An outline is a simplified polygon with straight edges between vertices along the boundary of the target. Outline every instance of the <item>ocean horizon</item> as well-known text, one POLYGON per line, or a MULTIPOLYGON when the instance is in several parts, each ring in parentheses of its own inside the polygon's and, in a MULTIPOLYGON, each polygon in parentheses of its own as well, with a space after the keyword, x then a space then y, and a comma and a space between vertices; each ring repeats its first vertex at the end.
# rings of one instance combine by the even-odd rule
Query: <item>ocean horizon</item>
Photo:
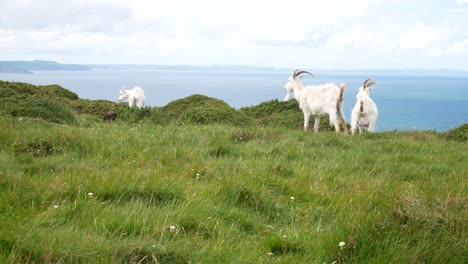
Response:
MULTIPOLYGON (((145 66, 123 65, 90 65, 91 71, 33 71, 33 74, 0 73, 0 80, 22 82, 40 85, 57 84, 77 94, 80 98, 95 100, 102 99, 116 102, 120 89, 124 88, 129 89, 137 85, 144 89, 146 97, 146 105, 152 107, 165 105, 171 101, 195 94, 201 94, 222 100, 235 108, 257 105, 268 100, 281 100, 285 97, 284 85, 293 70, 258 67, 230 66, 161 66, 149 65, 145 66)), ((317 79, 306 75, 303 80, 304 85, 312 85, 326 82, 345 83, 344 108, 346 120, 350 122, 350 114, 355 102, 355 96, 364 79, 371 78, 378 82, 371 94, 379 109, 379 118, 377 124, 377 131, 405 130, 429 130, 444 131, 468 122, 468 75, 464 72, 453 71, 413 70, 355 70, 351 71, 333 70, 318 70, 313 72, 317 79)))

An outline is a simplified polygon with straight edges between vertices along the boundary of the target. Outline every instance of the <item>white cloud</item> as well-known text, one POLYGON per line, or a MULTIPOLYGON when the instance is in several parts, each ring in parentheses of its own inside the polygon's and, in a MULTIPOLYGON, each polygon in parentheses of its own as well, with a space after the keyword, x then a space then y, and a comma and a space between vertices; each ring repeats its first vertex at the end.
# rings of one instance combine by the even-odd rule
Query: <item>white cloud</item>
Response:
POLYGON ((437 68, 443 61, 450 65, 454 58, 467 61, 466 42, 468 35, 464 26, 468 22, 463 14, 464 6, 458 6, 455 13, 453 5, 444 12, 442 1, 421 5, 422 0, 410 1, 396 0, 391 2, 380 0, 293 0, 289 1, 273 0, 242 0, 234 1, 212 0, 132 0, 70 0, 65 4, 56 0, 18 0, 0 2, 0 10, 5 10, 0 19, 0 49, 9 51, 2 54, 0 59, 59 59, 63 62, 76 63, 144 63, 167 64, 242 64, 286 67, 302 65, 327 68, 340 67, 397 67, 404 64, 410 57, 413 64, 426 66, 430 55, 437 68), (415 11, 414 6, 421 6, 421 11, 415 11))
POLYGON ((456 3, 459 4, 468 4, 468 0, 456 0, 456 3))
POLYGON ((402 34, 399 39, 399 48, 403 50, 425 50, 429 48, 433 48, 433 47, 438 45, 440 41, 442 36, 441 32, 438 31, 431 27, 427 26, 422 22, 417 22, 410 30, 402 34))

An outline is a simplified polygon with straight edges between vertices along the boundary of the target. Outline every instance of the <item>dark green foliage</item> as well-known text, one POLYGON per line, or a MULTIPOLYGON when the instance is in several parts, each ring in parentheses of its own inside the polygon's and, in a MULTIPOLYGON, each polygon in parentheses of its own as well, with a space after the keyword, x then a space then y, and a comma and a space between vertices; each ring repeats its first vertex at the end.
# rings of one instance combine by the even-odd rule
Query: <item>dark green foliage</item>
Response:
MULTIPOLYGON (((107 122, 116 121, 116 120, 129 123, 148 122, 160 125, 166 125, 171 123, 180 124, 227 124, 241 126, 256 124, 264 126, 273 126, 297 129, 303 129, 303 114, 296 100, 290 100, 286 102, 281 102, 277 100, 271 100, 260 104, 256 106, 246 107, 237 110, 231 107, 223 101, 202 95, 193 95, 173 101, 162 107, 129 108, 126 104, 113 102, 105 100, 93 100, 79 99, 77 95, 57 85, 37 86, 25 83, 8 82, 0 81, 0 102, 4 102, 3 107, 0 106, 0 112, 15 116, 23 116, 35 118, 41 118, 47 121, 56 123, 73 124, 78 123, 72 113, 80 115, 94 115, 107 122)), ((327 131, 335 129, 329 123, 328 118, 325 116, 321 118, 320 131, 327 131)), ((96 122, 86 122, 90 118, 86 118, 84 126, 89 126, 96 122)), ((313 127, 313 117, 308 127, 313 127)))
POLYGON ((0 81, 0 112, 16 117, 23 117, 40 118, 53 123, 70 124, 75 124, 76 120, 73 112, 61 101, 71 99, 76 99, 77 95, 56 85, 44 86, 35 86, 23 83, 8 82, 0 81))
POLYGON ((73 113, 69 108, 62 104, 52 100, 35 96, 16 96, 18 97, 0 98, 0 107, 3 112, 15 117, 23 117, 40 118, 52 123, 69 124, 73 124, 77 122, 73 113))
POLYGON ((54 85, 38 86, 26 83, 16 82, 0 81, 0 97, 8 97, 16 95, 36 95, 41 97, 58 98, 66 98, 72 100, 78 99, 78 95, 58 85, 54 85))
POLYGON ((50 96, 50 97, 65 98, 72 100, 76 100, 78 99, 78 95, 60 86, 55 84, 56 85, 39 86, 43 93, 44 94, 50 96))
POLYGON ((163 111, 166 112, 173 122, 181 124, 207 124, 216 123, 238 125, 244 125, 250 123, 247 118, 224 102, 220 100, 201 95, 194 95, 173 101, 163 107, 163 111))
POLYGON ((176 202, 181 199, 181 195, 178 190, 172 189, 156 189, 154 190, 149 189, 145 190, 127 190, 107 192, 97 193, 96 197, 101 200, 118 204, 133 201, 143 201, 143 202, 155 205, 168 204, 166 203, 176 202))
POLYGON ((84 145, 85 143, 82 137, 75 135, 77 134, 63 135, 59 135, 55 134, 55 136, 45 136, 27 137, 23 137, 19 139, 14 141, 13 147, 15 154, 30 154, 36 157, 43 157, 48 156, 54 154, 62 153, 67 150, 71 150, 80 151, 85 148, 84 145))
POLYGON ((466 123, 456 128, 454 128, 450 130, 445 133, 445 138, 448 140, 456 141, 461 142, 466 142, 468 139, 468 123, 466 123))
POLYGON ((3 238, 0 238, 0 251, 7 252, 11 251, 14 247, 15 246, 15 242, 7 240, 3 238))
POLYGON ((125 106, 121 103, 120 105, 110 101, 104 100, 92 100, 80 99, 69 103, 71 107, 77 114, 89 114, 94 115, 99 117, 105 121, 113 121, 117 118, 118 114, 125 106))
POLYGON ((229 155, 231 152, 231 150, 229 146, 224 145, 220 145, 208 150, 208 155, 212 157, 221 157, 229 155))
POLYGON ((33 139, 31 140, 24 140, 14 145, 15 149, 15 152, 18 154, 24 153, 29 154, 31 154, 36 157, 42 157, 46 156, 63 151, 63 147, 55 146, 53 142, 49 140, 41 139, 33 139))
POLYGON ((302 246, 296 242, 292 242, 284 238, 273 237, 265 241, 266 248, 267 246, 272 254, 273 253, 275 255, 292 254, 300 252, 303 250, 302 246))

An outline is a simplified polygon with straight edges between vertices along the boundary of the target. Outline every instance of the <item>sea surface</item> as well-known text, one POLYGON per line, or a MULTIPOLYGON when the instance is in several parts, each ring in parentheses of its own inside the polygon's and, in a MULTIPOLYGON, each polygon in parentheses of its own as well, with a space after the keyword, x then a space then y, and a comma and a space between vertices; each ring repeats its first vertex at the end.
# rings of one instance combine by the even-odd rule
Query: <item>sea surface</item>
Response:
MULTIPOLYGON (((284 85, 292 70, 285 70, 264 68, 240 67, 236 68, 222 67, 199 68, 193 67, 161 67, 153 68, 137 67, 107 68, 103 67, 87 71, 35 71, 31 74, 0 73, 0 80, 25 82, 37 85, 58 84, 76 93, 82 99, 103 99, 117 102, 120 88, 142 87, 146 93, 146 106, 163 106, 171 101, 195 94, 201 94, 223 100, 234 108, 257 105, 262 102, 274 99, 282 100, 285 96, 284 85)), ((468 122, 468 76, 438 76, 427 74, 403 74, 382 72, 370 74, 359 72, 317 71, 315 79, 308 75, 304 76, 304 85, 311 85, 326 82, 344 82, 346 86, 344 108, 346 118, 349 123, 357 91, 365 78, 372 78, 378 82, 371 94, 379 109, 379 116, 377 124, 377 131, 401 130, 429 130, 444 131, 468 122)))

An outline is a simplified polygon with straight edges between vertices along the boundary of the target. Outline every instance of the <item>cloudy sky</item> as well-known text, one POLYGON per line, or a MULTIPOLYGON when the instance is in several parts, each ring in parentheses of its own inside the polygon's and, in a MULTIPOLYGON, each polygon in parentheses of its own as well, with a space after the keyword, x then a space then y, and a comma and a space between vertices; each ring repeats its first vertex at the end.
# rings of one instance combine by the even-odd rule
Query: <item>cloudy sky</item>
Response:
POLYGON ((52 60, 65 63, 100 64, 173 64, 196 65, 241 65, 283 67, 290 68, 299 67, 319 69, 378 69, 398 68, 455 69, 468 70, 468 0, 261 0, 49 0, 1 0, 0 5, 0 60, 52 60))

